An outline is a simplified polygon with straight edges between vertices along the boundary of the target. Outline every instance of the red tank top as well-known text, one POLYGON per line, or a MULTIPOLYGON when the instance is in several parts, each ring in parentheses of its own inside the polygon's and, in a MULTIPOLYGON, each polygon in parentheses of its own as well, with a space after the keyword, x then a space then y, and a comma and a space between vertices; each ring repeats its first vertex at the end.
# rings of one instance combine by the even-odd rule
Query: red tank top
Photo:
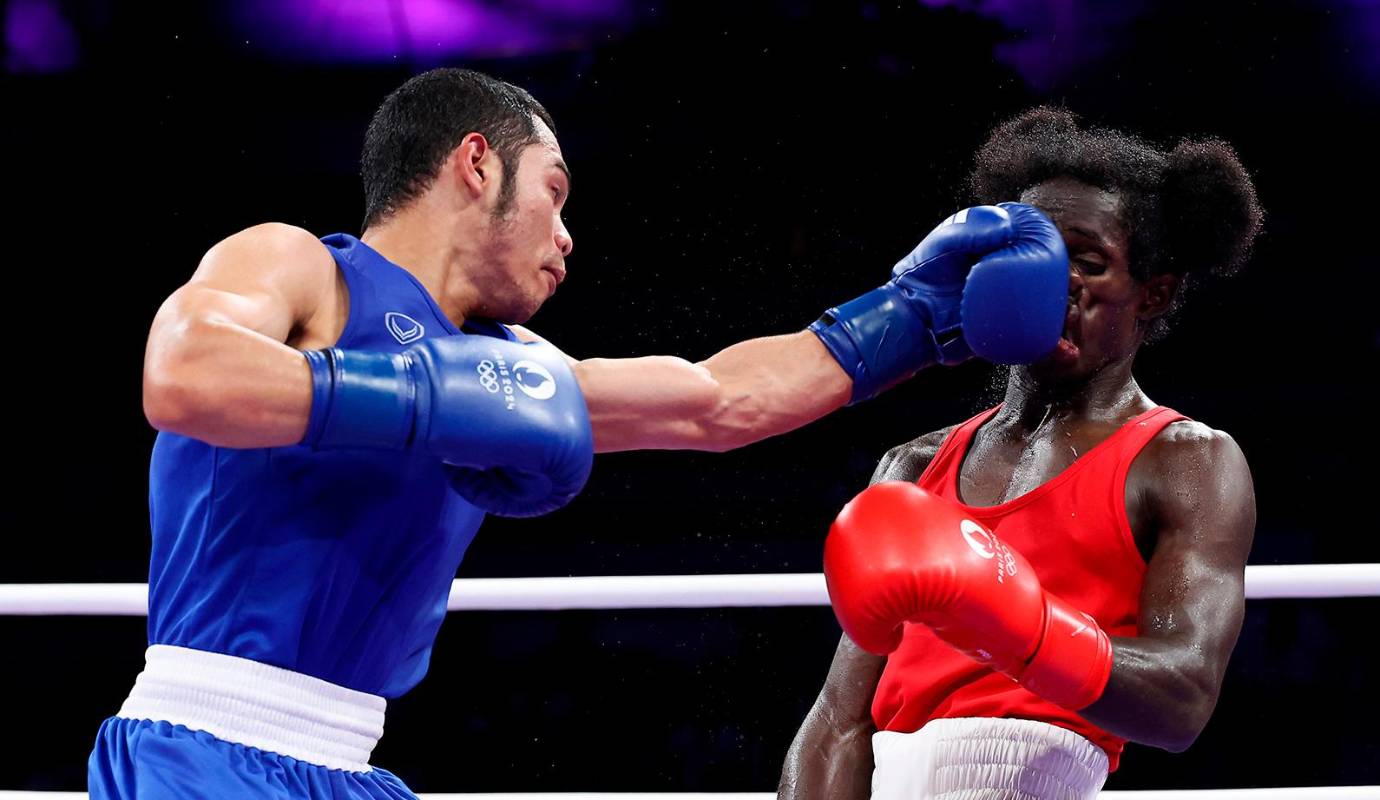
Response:
MULTIPOLYGON (((1167 407, 1157 407, 1135 417, 1048 482, 1023 495, 994 507, 972 507, 960 502, 957 485, 960 468, 976 431, 998 411, 1000 406, 980 414, 952 431, 917 482, 920 487, 954 502, 1020 552, 1033 567, 1044 588, 1094 617, 1110 636, 1136 636, 1139 598, 1146 566, 1134 542, 1125 507, 1125 481, 1132 462, 1144 446, 1167 425, 1187 418, 1167 407)), ((1016 718, 1041 721, 1072 730, 1106 750, 1114 771, 1125 742, 1068 710, 1048 702, 941 641, 924 625, 906 624, 900 647, 889 656, 871 707, 877 729, 913 733, 931 719, 966 717, 1016 718)))

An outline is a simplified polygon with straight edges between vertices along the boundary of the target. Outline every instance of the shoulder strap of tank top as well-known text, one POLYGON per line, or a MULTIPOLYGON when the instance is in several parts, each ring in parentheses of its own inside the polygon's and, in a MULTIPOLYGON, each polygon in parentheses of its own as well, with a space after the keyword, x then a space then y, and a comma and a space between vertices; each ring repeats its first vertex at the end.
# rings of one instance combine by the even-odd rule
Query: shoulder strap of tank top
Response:
MULTIPOLYGON (((460 332, 441 309, 436 300, 411 272, 392 262, 356 237, 348 234, 338 233, 322 237, 321 241, 330 249, 337 262, 342 268, 348 286, 354 294, 360 278, 367 279, 379 291, 392 298, 404 296, 424 307, 434 322, 447 334, 453 335, 460 332)), ((355 317, 352 297, 351 318, 355 317)))
POLYGON ((1118 459, 1116 473, 1117 485, 1123 485, 1132 463, 1145 446, 1171 423, 1191 419, 1169 407, 1157 406, 1129 421, 1113 436, 1117 438, 1115 449, 1118 459))
POLYGON ((1003 406, 999 405, 978 414, 954 428, 946 437, 940 448, 916 481, 921 484, 930 477, 933 472, 943 468, 940 464, 945 464, 957 454, 957 458, 961 459, 966 452, 977 429, 999 411, 1003 406))

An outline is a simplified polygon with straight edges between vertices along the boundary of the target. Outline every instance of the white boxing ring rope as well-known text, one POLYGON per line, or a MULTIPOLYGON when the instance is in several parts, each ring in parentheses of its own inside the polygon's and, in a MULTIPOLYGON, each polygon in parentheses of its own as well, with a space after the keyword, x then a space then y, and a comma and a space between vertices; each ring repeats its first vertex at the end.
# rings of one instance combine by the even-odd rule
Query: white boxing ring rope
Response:
MULTIPOLYGON (((815 606, 829 605, 822 573, 787 573, 783 574, 555 577, 454 580, 448 602, 448 610, 509 610, 644 609, 815 606)), ((147 586, 143 584, 52 584, 0 584, 0 615, 109 615, 142 616, 147 614, 147 586)), ((1248 565, 1245 577, 1245 593, 1249 599, 1380 597, 1380 564, 1248 565)))
MULTIPOLYGON (((1337 787, 1299 787, 1240 789, 1106 791, 1099 793, 1099 800, 1375 800, 1380 797, 1380 786, 1341 786, 1337 787)), ((775 793, 608 793, 571 792, 567 793, 419 793, 420 800, 775 800, 775 793)), ((14 791, 0 790, 0 800, 88 800, 84 792, 14 791)))
MULTIPOLYGON (((628 576, 454 580, 447 606, 448 610, 550 610, 816 606, 829 605, 824 579, 819 573, 788 574, 628 576)), ((140 616, 148 614, 146 584, 0 584, 0 615, 111 615, 140 616)), ((1380 564, 1250 565, 1246 569, 1245 594, 1249 599, 1380 597, 1380 564)), ((1380 785, 1370 786, 1245 789, 1120 791, 1100 793, 1105 800, 1380 800, 1380 785)), ((770 800, 772 793, 538 793, 472 794, 433 793, 419 795, 424 800, 770 800)), ((85 792, 0 791, 0 800, 79 800, 85 792)))

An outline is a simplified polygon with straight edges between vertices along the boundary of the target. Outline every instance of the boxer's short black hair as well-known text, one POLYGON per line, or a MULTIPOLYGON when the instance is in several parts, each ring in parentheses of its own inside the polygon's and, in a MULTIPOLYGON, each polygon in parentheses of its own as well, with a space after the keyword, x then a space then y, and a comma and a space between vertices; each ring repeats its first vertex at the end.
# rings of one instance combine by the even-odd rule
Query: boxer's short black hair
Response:
POLYGON ((1163 337, 1170 317, 1180 306, 1191 279, 1233 275, 1245 265, 1264 218, 1252 181, 1231 145, 1217 138, 1184 139, 1171 149, 1160 149, 1138 137, 1114 129, 1084 127, 1077 116, 1062 108, 1036 107, 998 125, 978 152, 968 186, 976 203, 985 204, 1015 200, 1031 187, 1063 175, 1120 195, 1124 223, 1130 246, 1129 258, 1132 276, 1139 281, 1170 272, 1184 280, 1170 312, 1154 321, 1147 334, 1147 342, 1163 337))
POLYGON ((555 133, 554 121, 544 107, 523 89, 475 71, 456 68, 440 68, 416 75, 386 97, 375 113, 366 132, 361 164, 366 204, 364 229, 401 209, 429 187, 445 159, 469 132, 483 134, 505 166, 498 207, 502 208, 514 195, 513 177, 521 149, 537 141, 537 118, 555 133))

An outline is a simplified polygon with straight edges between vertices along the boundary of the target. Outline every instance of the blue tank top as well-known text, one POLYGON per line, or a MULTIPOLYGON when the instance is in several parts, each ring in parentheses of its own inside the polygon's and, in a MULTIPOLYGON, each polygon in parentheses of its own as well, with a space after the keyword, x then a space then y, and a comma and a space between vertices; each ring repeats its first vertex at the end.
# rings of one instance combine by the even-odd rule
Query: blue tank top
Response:
MULTIPOLYGON (((177 434, 159 433, 153 450, 150 472, 151 554, 149 641, 238 656, 308 674, 352 689, 393 698, 406 692, 424 676, 455 572, 484 515, 450 488, 443 466, 434 458, 379 450, 314 451, 302 446, 256 449, 222 448, 177 434)), ((424 287, 410 274, 352 236, 337 234, 323 238, 349 288, 349 317, 336 346, 343 348, 397 352, 423 337, 461 334, 441 311, 424 287)), ((503 325, 478 321, 466 324, 463 333, 516 339, 503 325)))

